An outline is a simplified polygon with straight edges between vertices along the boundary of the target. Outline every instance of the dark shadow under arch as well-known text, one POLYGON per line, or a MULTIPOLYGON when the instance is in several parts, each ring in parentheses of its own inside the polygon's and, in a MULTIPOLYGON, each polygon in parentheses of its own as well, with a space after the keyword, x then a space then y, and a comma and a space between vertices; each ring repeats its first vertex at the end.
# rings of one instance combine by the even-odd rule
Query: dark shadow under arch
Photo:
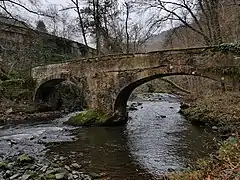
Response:
POLYGON ((41 84, 40 85, 35 92, 34 97, 34 103, 36 104, 41 103, 38 101, 43 101, 47 99, 50 94, 55 90, 56 85, 60 84, 62 82, 68 80, 66 79, 51 79, 53 80, 49 80, 41 84))
POLYGON ((147 77, 136 81, 123 88, 117 96, 117 97, 114 104, 114 112, 116 116, 121 116, 126 117, 127 115, 127 102, 130 96, 134 89, 143 84, 152 80, 159 78, 161 78, 169 76, 183 75, 196 76, 202 77, 216 81, 219 81, 215 79, 207 76, 195 74, 179 73, 170 73, 168 74, 159 74, 147 77))
MULTIPOLYGON (((71 77, 48 77, 42 81, 36 89, 33 100, 34 102, 35 108, 40 111, 59 110, 64 104, 64 108, 66 108, 66 106, 65 102, 68 101, 68 106, 69 104, 69 99, 63 98, 65 97, 60 95, 63 94, 58 92, 63 91, 58 89, 57 91, 57 86, 64 82, 67 82, 67 86, 71 87, 69 88, 74 87, 72 97, 74 94, 73 101, 72 106, 76 106, 76 102, 78 107, 74 107, 74 109, 79 109, 77 110, 83 109, 84 106, 85 108, 85 102, 84 97, 82 93, 82 89, 76 84, 78 83, 74 81, 73 82, 71 77), (78 98, 74 98, 75 97, 77 97, 78 98), (78 100, 81 99, 81 101, 78 100), (47 103, 50 102, 52 103, 47 103)), ((63 92, 67 93, 67 96, 69 90, 65 91, 67 90, 64 87, 63 92)), ((71 106, 71 109, 66 109, 72 111, 73 111, 71 106)))

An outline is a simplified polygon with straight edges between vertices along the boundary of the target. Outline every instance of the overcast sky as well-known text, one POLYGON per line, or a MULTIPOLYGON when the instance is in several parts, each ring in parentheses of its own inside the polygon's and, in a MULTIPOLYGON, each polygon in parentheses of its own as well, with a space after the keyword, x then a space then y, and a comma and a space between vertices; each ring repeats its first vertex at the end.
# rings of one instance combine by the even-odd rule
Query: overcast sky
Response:
MULTIPOLYGON (((45 2, 52 4, 57 4, 62 5, 60 4, 65 5, 66 5, 71 1, 69 0, 45 0, 45 2)), ((124 2, 124 0, 118 0, 118 2, 124 2)))
POLYGON ((67 4, 67 2, 71 1, 69 0, 47 0, 45 1, 51 4, 63 4, 63 5, 67 4))

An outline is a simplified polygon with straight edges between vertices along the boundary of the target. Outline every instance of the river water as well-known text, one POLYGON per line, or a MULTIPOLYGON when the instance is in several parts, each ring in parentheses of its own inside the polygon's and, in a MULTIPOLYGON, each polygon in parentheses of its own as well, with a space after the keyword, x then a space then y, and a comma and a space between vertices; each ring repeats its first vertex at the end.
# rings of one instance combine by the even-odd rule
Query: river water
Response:
POLYGON ((61 124, 74 114, 71 114, 63 118, 50 121, 15 125, 0 127, 0 159, 6 157, 26 152, 34 156, 42 155, 52 160, 56 156, 60 156, 67 157, 67 160, 76 162, 82 165, 84 172, 105 173, 109 179, 119 180, 128 179, 147 179, 156 179, 162 174, 172 171, 185 169, 194 164, 198 158, 204 157, 214 151, 214 134, 204 129, 198 128, 188 123, 178 112, 180 108, 179 100, 174 96, 166 94, 139 94, 129 105, 133 103, 138 102, 137 110, 129 112, 130 119, 126 126, 118 127, 101 127, 77 128, 61 124))

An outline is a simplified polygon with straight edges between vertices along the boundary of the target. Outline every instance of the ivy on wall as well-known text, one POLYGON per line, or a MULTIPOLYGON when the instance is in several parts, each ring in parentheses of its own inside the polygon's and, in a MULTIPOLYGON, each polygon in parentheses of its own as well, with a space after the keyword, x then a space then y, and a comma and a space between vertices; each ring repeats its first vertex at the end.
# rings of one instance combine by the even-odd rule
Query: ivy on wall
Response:
MULTIPOLYGON (((236 55, 240 55, 240 42, 238 41, 239 42, 231 43, 225 43, 221 44, 218 46, 216 46, 216 50, 224 53, 228 53, 230 52, 235 54, 236 55)), ((214 68, 211 70, 219 73, 223 73, 221 74, 226 75, 236 78, 240 77, 240 66, 236 66, 234 67, 230 67, 223 69, 219 67, 214 68)), ((239 60, 240 62, 240 59, 239 60)))
POLYGON ((227 43, 219 44, 221 45, 217 46, 217 50, 225 53, 227 52, 231 52, 236 54, 240 54, 240 42, 235 42, 237 43, 227 43))

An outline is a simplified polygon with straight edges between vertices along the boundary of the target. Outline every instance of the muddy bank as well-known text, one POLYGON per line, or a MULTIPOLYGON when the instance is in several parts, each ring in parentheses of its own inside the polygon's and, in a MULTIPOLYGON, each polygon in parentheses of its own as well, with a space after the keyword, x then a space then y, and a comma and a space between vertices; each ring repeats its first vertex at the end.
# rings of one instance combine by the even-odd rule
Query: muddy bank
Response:
POLYGON ((1 114, 0 112, 0 125, 13 124, 23 123, 33 121, 45 121, 54 120, 54 119, 62 117, 62 115, 66 113, 64 113, 60 111, 51 111, 47 112, 31 112, 33 113, 27 112, 19 112, 5 113, 1 114))

